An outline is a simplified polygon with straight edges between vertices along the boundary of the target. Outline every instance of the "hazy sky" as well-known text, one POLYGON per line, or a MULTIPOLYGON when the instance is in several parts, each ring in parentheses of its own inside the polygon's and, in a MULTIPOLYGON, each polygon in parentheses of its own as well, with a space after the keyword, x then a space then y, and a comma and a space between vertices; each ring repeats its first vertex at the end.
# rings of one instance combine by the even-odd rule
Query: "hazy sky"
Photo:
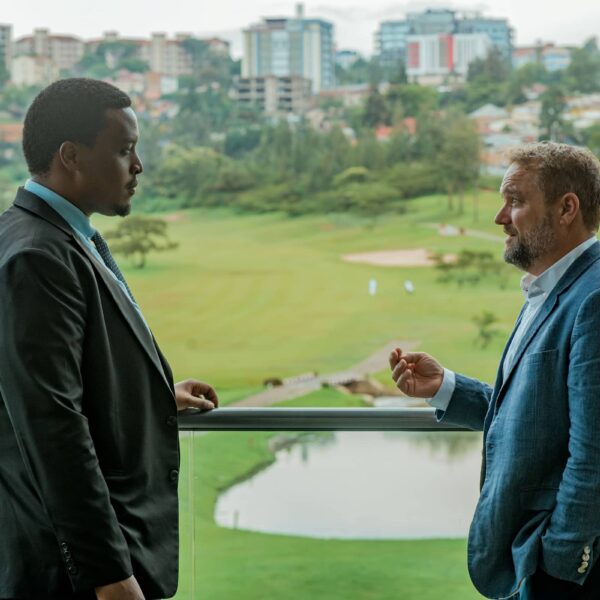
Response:
MULTIPOLYGON (((171 34, 177 32, 189 32, 199 35, 218 35, 232 42, 232 51, 235 56, 240 56, 241 29, 265 16, 293 15, 296 3, 263 0, 100 0, 93 2, 82 0, 2 0, 0 22, 13 24, 13 34, 16 38, 30 33, 35 27, 47 27, 54 33, 69 33, 85 38, 99 37, 105 30, 116 30, 123 36, 147 37, 150 32, 161 31, 171 34)), ((352 0, 318 0, 304 3, 306 16, 319 17, 332 21, 335 26, 335 38, 339 49, 351 48, 372 54, 374 33, 380 21, 403 17, 406 11, 438 6, 460 9, 478 9, 488 16, 508 18, 515 31, 515 40, 518 45, 530 44, 539 39, 565 44, 580 44, 584 39, 600 34, 600 0, 503 0, 438 2, 405 2, 393 3, 388 0, 370 0, 363 2, 352 0)))

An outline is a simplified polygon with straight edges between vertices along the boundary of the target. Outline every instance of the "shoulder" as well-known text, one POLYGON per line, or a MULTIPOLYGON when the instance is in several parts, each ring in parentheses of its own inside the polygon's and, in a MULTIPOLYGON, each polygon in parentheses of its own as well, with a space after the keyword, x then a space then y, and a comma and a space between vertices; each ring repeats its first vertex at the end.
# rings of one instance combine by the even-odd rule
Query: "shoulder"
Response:
POLYGON ((12 206, 0 216, 0 270, 20 259, 27 263, 40 263, 48 267, 55 265, 58 271, 70 270, 74 274, 89 271, 89 262, 83 254, 75 240, 75 234, 67 227, 59 227, 39 216, 17 206, 12 206))

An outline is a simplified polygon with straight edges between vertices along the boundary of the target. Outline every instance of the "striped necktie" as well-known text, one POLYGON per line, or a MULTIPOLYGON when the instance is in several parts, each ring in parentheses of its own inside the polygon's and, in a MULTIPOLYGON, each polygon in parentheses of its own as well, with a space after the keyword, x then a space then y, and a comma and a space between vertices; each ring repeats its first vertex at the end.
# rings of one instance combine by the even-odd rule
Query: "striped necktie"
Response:
POLYGON ((112 255, 106 242, 99 232, 97 230, 91 238, 91 239, 95 246, 103 261, 107 267, 125 287, 132 301, 137 304, 117 264, 112 255))

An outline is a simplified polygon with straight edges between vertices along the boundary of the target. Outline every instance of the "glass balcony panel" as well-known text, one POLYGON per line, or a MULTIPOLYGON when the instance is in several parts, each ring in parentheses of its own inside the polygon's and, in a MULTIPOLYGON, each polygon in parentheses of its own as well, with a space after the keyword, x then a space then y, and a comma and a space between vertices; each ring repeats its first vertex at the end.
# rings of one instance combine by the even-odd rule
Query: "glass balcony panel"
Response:
POLYGON ((222 432, 182 432, 181 527, 180 587, 176 598, 190 600, 197 598, 255 600, 266 598, 296 599, 409 600, 467 600, 481 598, 470 583, 466 566, 466 533, 477 500, 482 437, 478 433, 431 431, 320 432, 226 431, 222 432))

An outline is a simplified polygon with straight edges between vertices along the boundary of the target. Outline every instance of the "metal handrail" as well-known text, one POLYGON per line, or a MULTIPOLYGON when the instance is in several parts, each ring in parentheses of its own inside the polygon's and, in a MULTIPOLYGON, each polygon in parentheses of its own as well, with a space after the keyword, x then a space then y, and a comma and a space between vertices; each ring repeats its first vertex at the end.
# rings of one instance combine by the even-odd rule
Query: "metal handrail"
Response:
POLYGON ((200 411, 188 410, 179 414, 179 429, 183 431, 441 431, 470 431, 467 429, 439 422, 435 418, 435 410, 431 408, 266 408, 258 407, 230 408, 226 407, 210 411, 200 411))

